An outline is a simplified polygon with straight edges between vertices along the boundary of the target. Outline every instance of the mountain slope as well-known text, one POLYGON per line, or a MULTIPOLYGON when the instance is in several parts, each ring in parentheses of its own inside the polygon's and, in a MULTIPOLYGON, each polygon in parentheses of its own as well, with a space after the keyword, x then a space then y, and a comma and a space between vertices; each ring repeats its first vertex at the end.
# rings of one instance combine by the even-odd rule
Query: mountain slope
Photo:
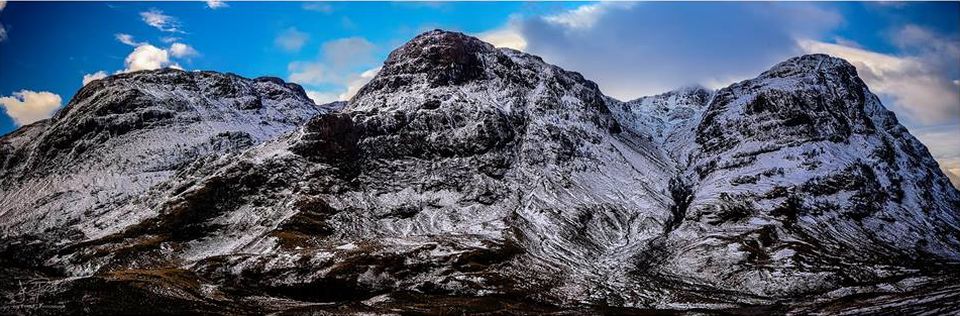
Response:
MULTIPOLYGON (((380 72, 340 111, 315 116, 295 106, 302 92, 285 98, 301 124, 293 133, 265 133, 244 145, 208 151, 210 158, 192 162, 145 189, 137 199, 94 207, 101 221, 126 213, 125 221, 104 230, 73 223, 58 231, 83 231, 82 242, 37 242, 23 224, 9 225, 20 232, 0 242, 0 254, 16 254, 19 259, 0 263, 20 272, 54 280, 52 289, 40 291, 44 301, 95 312, 136 311, 136 301, 151 297, 176 304, 168 312, 255 313, 289 309, 347 312, 414 310, 425 301, 462 310, 495 311, 499 303, 530 313, 556 312, 556 307, 605 306, 668 309, 711 308, 743 313, 739 308, 761 305, 773 312, 786 305, 809 311, 829 310, 824 301, 855 293, 924 291, 951 278, 941 274, 958 260, 957 226, 960 194, 948 184, 927 151, 884 109, 845 61, 818 54, 791 59, 754 78, 714 92, 696 86, 624 103, 604 96, 593 82, 522 52, 497 48, 469 36, 439 30, 424 33, 391 53, 380 72), (125 292, 120 304, 106 298, 125 292), (79 293, 97 292, 81 303, 79 293)), ((51 133, 50 122, 24 128, 4 139, 13 148, 41 148, 33 135, 51 133)), ((200 94, 166 100, 224 112, 220 102, 198 102, 200 94)), ((14 165, 9 169, 34 178, 14 165)))
POLYGON ((21 233, 38 234, 50 229, 68 226, 89 237, 106 235, 141 219, 142 215, 127 207, 140 196, 190 163, 237 151, 289 131, 322 111, 306 97, 301 87, 272 78, 245 79, 237 76, 208 72, 188 72, 169 69, 123 74, 92 82, 81 89, 70 103, 52 118, 30 125, 0 139, 0 226, 21 233))
MULTIPOLYGON (((823 55, 807 55, 782 62, 756 78, 717 91, 707 106, 673 105, 674 112, 697 112, 692 120, 681 120, 677 132, 664 138, 696 139, 677 147, 664 140, 665 147, 680 155, 672 195, 682 207, 675 215, 682 218, 662 243, 657 263, 663 266, 641 268, 644 274, 661 274, 669 278, 694 279, 691 283, 707 283, 720 288, 736 288, 761 296, 792 296, 900 274, 932 263, 955 262, 958 258, 958 214, 960 199, 923 145, 910 135, 882 105, 857 76, 854 67, 842 60, 823 55)), ((632 102, 636 105, 621 107, 627 117, 656 117, 645 102, 632 102)), ((691 95, 698 105, 707 93, 695 91, 674 93, 691 95)))

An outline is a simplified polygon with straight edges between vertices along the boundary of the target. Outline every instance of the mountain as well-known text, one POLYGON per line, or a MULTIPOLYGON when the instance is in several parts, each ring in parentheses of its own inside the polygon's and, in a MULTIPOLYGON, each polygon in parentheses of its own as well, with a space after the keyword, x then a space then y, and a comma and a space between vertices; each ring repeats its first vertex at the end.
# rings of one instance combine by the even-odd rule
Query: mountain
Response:
POLYGON ((108 234, 142 219, 144 215, 131 207, 141 196, 190 164, 236 152, 290 131, 323 111, 309 100, 301 87, 273 78, 244 79, 235 75, 209 72, 190 72, 169 69, 165 70, 123 74, 92 82, 79 91, 66 107, 52 118, 22 128, 0 140, 0 217, 3 229, 21 234, 40 234, 66 226, 89 238, 108 234))
POLYGON ((721 311, 731 313, 850 313, 903 311, 958 311, 955 265, 960 259, 960 197, 927 151, 871 93, 848 62, 821 54, 792 58, 751 79, 714 91, 695 86, 626 102, 604 96, 595 83, 526 53, 493 46, 463 34, 436 30, 422 34, 391 53, 378 74, 346 104, 313 105, 298 86, 275 79, 247 79, 207 72, 153 71, 114 76, 86 85, 67 107, 50 120, 28 126, 0 139, 3 165, 0 254, 7 311, 34 311, 39 303, 78 313, 308 313, 477 312, 500 313, 721 311))
POLYGON ((669 184, 675 204, 672 230, 660 245, 667 251, 658 257, 655 273, 723 288, 746 289, 748 293, 763 296, 793 296, 826 291, 848 284, 859 284, 925 266, 958 260, 958 211, 960 198, 923 145, 906 131, 857 76, 855 68, 843 60, 823 55, 806 55, 780 63, 757 77, 711 93, 702 89, 687 89, 611 106, 619 112, 627 129, 651 133, 673 155, 677 165, 676 177, 669 184))

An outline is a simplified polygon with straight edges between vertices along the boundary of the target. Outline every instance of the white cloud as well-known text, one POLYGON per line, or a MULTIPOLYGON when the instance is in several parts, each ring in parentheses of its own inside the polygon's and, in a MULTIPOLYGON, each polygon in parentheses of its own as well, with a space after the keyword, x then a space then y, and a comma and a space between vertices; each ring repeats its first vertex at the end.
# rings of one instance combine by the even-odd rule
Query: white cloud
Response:
POLYGON ((892 108, 905 115, 911 120, 923 124, 935 124, 960 118, 960 92, 950 79, 940 73, 943 69, 929 63, 934 59, 915 56, 894 56, 842 45, 802 39, 799 44, 804 51, 810 53, 824 53, 845 59, 857 67, 860 76, 872 91, 893 98, 892 108))
POLYGON ((86 74, 83 76, 82 83, 83 86, 87 85, 89 82, 105 78, 107 75, 106 71, 100 71, 90 74, 86 74))
POLYGON ((137 47, 125 58, 125 69, 121 72, 129 72, 143 70, 149 70, 158 69, 170 66, 176 66, 172 64, 169 58, 169 53, 165 50, 161 49, 149 44, 144 44, 137 47))
MULTIPOLYGON (((161 49, 147 42, 137 42, 132 35, 124 33, 116 33, 115 38, 122 43, 135 47, 133 51, 125 58, 125 68, 115 73, 122 73, 143 70, 150 70, 168 67, 178 69, 183 69, 180 65, 170 59, 173 58, 187 58, 200 55, 193 47, 183 43, 174 42, 180 38, 174 37, 164 37, 162 41, 172 43, 168 49, 161 49)), ((86 84, 88 76, 93 76, 99 73, 84 75, 84 84, 86 84)))
POLYGON ((286 51, 293 52, 299 51, 303 46, 309 39, 309 35, 306 33, 298 31, 295 27, 291 27, 278 35, 275 40, 275 44, 286 51))
POLYGON ((496 47, 504 47, 522 51, 526 50, 527 42, 514 23, 508 23, 508 26, 477 34, 478 38, 495 46, 496 47))
POLYGON ((228 5, 225 1, 219 0, 207 0, 206 3, 207 7, 211 9, 215 9, 228 7, 228 5))
POLYGON ((188 45, 181 43, 173 43, 168 50, 170 55, 177 58, 181 58, 195 56, 199 54, 195 49, 188 45))
POLYGON ((0 106, 4 107, 7 115, 11 117, 18 126, 22 126, 44 119, 51 117, 61 105, 61 97, 53 93, 44 91, 40 92, 36 92, 27 90, 21 90, 8 97, 0 97, 0 106))
POLYGON ((5 8, 6 4, 6 1, 4 0, 0 0, 0 11, 1 11, 5 8))
POLYGON ((145 12, 140 12, 140 16, 145 23, 158 29, 165 32, 182 33, 179 23, 174 17, 164 14, 162 10, 152 9, 145 12))
POLYGON ((309 98, 316 104, 320 105, 329 103, 340 100, 340 94, 335 92, 323 92, 311 90, 307 90, 306 93, 309 98))

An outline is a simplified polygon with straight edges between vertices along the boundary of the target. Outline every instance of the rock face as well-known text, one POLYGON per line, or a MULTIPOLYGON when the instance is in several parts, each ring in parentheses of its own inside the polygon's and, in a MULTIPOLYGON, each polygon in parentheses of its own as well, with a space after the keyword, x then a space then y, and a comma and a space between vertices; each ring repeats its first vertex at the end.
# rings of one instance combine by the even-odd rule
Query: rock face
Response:
MULTIPOLYGON (((89 84, 56 118, 28 126, 0 139, 3 238, 0 247, 5 280, 31 280, 36 287, 27 298, 10 285, 0 289, 11 294, 6 309, 17 310, 30 300, 88 312, 158 312, 138 304, 144 299, 170 307, 164 312, 253 313, 276 311, 380 312, 402 310, 549 313, 565 308, 720 309, 734 313, 764 305, 767 311, 831 312, 831 302, 858 293, 872 293, 892 308, 924 308, 923 292, 938 289, 937 299, 947 302, 960 295, 956 287, 937 287, 957 278, 948 268, 960 260, 960 198, 924 147, 877 100, 846 61, 819 54, 793 58, 752 79, 715 91, 693 87, 627 102, 606 98, 594 83, 525 53, 493 46, 460 33, 431 30, 392 52, 381 70, 347 105, 314 106, 299 87, 273 79, 248 80, 229 75, 160 71, 115 76, 89 84)), ((847 303, 844 312, 857 312, 858 304, 847 303)))

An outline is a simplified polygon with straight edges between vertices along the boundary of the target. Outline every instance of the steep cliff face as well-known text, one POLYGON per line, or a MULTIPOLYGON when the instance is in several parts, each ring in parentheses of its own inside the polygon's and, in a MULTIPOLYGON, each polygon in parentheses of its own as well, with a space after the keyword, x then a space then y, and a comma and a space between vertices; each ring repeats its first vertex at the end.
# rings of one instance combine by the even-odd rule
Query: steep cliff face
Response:
MULTIPOLYGON (((818 54, 791 59, 754 78, 714 92, 696 86, 625 103, 605 97, 594 83, 528 54, 493 46, 460 33, 431 30, 392 52, 378 75, 338 112, 312 105, 298 87, 273 80, 168 71, 127 75, 92 84, 124 82, 116 88, 89 86, 56 118, 29 126, 3 138, 4 171, 20 180, 3 183, 5 197, 20 194, 18 184, 51 179, 40 166, 47 161, 132 161, 72 175, 87 185, 65 182, 60 190, 109 190, 158 168, 156 179, 134 189, 124 186, 109 203, 82 204, 64 218, 50 209, 25 210, 25 203, 5 198, 3 224, 13 230, 0 245, 0 254, 20 254, 17 260, 0 261, 18 274, 49 278, 56 287, 41 291, 44 301, 79 307, 79 293, 125 293, 128 300, 154 295, 191 311, 248 312, 303 308, 347 312, 418 308, 425 301, 481 311, 515 308, 526 312, 556 312, 555 306, 611 306, 666 309, 715 308, 784 304, 812 312, 822 307, 809 297, 827 300, 865 291, 927 291, 920 285, 944 281, 937 267, 958 261, 958 193, 946 181, 927 151, 880 104, 845 61, 818 54), (130 128, 100 128, 157 111, 169 111, 158 123, 138 118, 130 128), (160 137, 166 141, 163 153, 135 159, 128 153, 149 150, 160 137), (102 122, 76 132, 63 132, 72 120, 102 122), (222 132, 233 132, 238 141, 205 145, 222 132), (132 101, 103 101, 103 90, 115 97, 133 93, 132 101), (81 140, 55 146, 61 135, 78 135, 81 140), (65 243, 48 236, 81 232, 65 243), (108 177, 94 177, 95 170, 113 170, 108 177), (165 88, 141 88, 161 81, 165 88)), ((105 296, 91 295, 102 306, 133 307, 101 301, 105 296)), ((947 289, 944 299, 960 292, 947 289)))

